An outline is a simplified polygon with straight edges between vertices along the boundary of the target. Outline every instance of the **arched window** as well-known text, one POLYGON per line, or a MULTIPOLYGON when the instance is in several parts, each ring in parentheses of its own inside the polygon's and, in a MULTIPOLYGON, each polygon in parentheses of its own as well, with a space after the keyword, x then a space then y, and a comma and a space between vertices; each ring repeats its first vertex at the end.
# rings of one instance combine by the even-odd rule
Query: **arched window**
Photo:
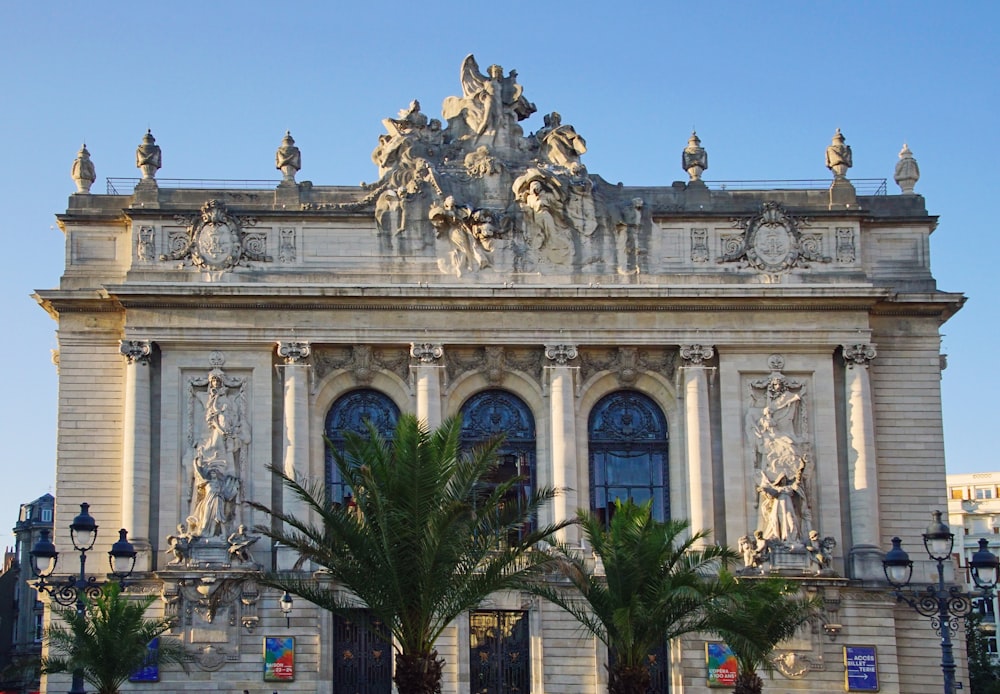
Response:
POLYGON ((522 400, 511 393, 500 390, 488 390, 473 395, 462 406, 460 411, 462 418, 461 442, 463 447, 471 447, 484 442, 500 434, 504 434, 504 440, 499 452, 500 463, 493 475, 492 481, 496 484, 516 476, 524 478, 511 493, 518 501, 535 489, 536 447, 534 418, 530 410, 522 400))
MULTIPOLYGON (((368 434, 367 422, 371 422, 382 436, 391 440, 400 414, 399 409, 389 397, 375 390, 365 389, 349 392, 337 399, 327 413, 324 432, 334 448, 342 449, 344 444, 344 432, 348 431, 364 435, 368 434)), ((333 460, 331 452, 328 447, 325 454, 326 466, 326 487, 329 500, 339 502, 349 499, 351 495, 351 489, 344 484, 333 460)))
POLYGON ((670 518, 667 473, 668 448, 666 419, 662 411, 652 399, 636 391, 618 391, 605 396, 594 406, 589 419, 588 430, 590 467, 591 509, 607 524, 617 499, 626 500, 632 498, 637 504, 653 499, 653 517, 662 521, 670 518))

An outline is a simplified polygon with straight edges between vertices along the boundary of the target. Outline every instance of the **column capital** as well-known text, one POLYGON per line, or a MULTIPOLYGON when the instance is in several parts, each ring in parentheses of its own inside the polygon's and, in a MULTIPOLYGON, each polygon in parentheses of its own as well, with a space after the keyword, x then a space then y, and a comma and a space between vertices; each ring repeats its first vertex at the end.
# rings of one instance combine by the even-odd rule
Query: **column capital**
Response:
POLYGON ((152 351, 152 342, 147 340, 120 340, 120 353, 125 356, 129 364, 138 364, 147 365, 152 351))
POLYGON ((417 343, 413 342, 410 348, 410 356, 415 359, 421 364, 432 364, 443 358, 444 354, 443 346, 439 343, 417 343))
POLYGON ((696 343, 690 344, 682 344, 680 347, 680 356, 685 362, 684 366, 701 366, 703 361, 711 359, 715 356, 714 347, 710 345, 704 345, 696 343))
POLYGON ((546 358, 553 361, 558 365, 563 366, 578 356, 578 351, 576 345, 558 344, 545 345, 544 353, 546 358))
POLYGON ((277 354, 284 359, 286 365, 293 365, 300 364, 306 360, 311 355, 311 347, 309 342, 287 342, 279 341, 277 344, 277 354))
POLYGON ((874 344, 862 344, 842 345, 841 347, 844 360, 848 367, 861 366, 868 367, 873 359, 878 355, 874 344))

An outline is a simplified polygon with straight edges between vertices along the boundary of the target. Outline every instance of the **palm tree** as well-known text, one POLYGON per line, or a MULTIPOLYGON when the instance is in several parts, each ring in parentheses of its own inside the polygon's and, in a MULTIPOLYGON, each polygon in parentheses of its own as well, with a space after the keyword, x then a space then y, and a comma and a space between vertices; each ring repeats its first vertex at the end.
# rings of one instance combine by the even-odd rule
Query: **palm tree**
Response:
MULTIPOLYGON (((118 583, 112 582, 104 585, 98 596, 85 598, 83 612, 79 614, 75 608, 60 609, 56 612, 66 626, 49 626, 44 635, 50 654, 42 658, 41 669, 43 674, 81 671, 85 681, 91 684, 99 694, 118 694, 120 687, 143 666, 148 654, 148 645, 170 629, 171 623, 165 619, 148 619, 143 616, 156 597, 152 596, 132 599, 123 594, 118 583)), ((179 642, 161 637, 157 651, 159 664, 178 663, 187 671, 183 648, 179 642)))
POLYGON ((735 557, 731 550, 718 546, 696 547, 707 534, 702 532, 687 536, 687 521, 660 522, 652 518, 651 503, 639 505, 630 500, 624 504, 618 500, 608 528, 595 514, 583 511, 578 512, 578 519, 597 560, 603 564, 605 576, 590 569, 579 555, 563 553, 561 567, 568 580, 581 592, 582 599, 560 593, 544 585, 535 586, 535 591, 569 611, 584 627, 606 645, 613 657, 609 666, 608 687, 609 694, 646 694, 650 683, 648 654, 666 641, 688 633, 702 631, 709 625, 709 605, 724 594, 727 587, 718 580, 719 567, 735 557))
MULTIPOLYGON (((305 485, 272 468, 318 520, 314 522, 252 503, 281 523, 258 527, 258 531, 298 551, 302 557, 327 570, 334 584, 350 591, 370 609, 372 625, 384 624, 396 647, 394 680, 400 694, 427 694, 440 691, 443 660, 438 657, 434 644, 446 626, 494 592, 519 588, 554 561, 550 554, 532 550, 568 523, 533 527, 539 508, 556 494, 553 489, 541 489, 512 504, 518 479, 494 483, 489 474, 496 468, 499 440, 467 452, 460 445, 461 420, 453 416, 433 432, 411 415, 402 414, 390 441, 370 425, 367 437, 346 431, 344 450, 330 448, 343 480, 353 489, 353 504, 347 506, 328 501, 322 485, 305 485)), ((329 611, 347 616, 346 610, 356 606, 328 585, 286 574, 272 574, 263 579, 267 584, 298 595, 329 611)))
POLYGON ((734 688, 734 694, 761 694, 764 682, 757 673, 761 668, 770 675, 773 671, 771 655, 778 644, 790 638, 808 621, 818 616, 822 603, 819 597, 800 597, 798 587, 793 582, 777 578, 738 578, 724 573, 721 581, 732 587, 727 600, 713 605, 712 624, 711 629, 725 640, 736 657, 739 670, 734 688))

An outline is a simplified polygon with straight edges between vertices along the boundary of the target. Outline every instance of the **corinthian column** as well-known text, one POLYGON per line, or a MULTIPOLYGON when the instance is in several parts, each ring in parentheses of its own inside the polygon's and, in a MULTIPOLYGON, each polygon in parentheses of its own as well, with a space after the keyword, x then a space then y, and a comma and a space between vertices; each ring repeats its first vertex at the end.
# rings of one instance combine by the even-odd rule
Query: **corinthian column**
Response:
MULTIPOLYGON (((549 374, 551 436, 550 457, 552 486, 560 491, 553 501, 554 522, 575 517, 577 501, 576 419, 573 374, 577 367, 569 367, 569 362, 577 357, 577 348, 573 345, 545 345, 545 356, 554 363, 546 368, 549 374)), ((575 525, 562 530, 558 539, 569 544, 575 543, 578 539, 575 525)))
POLYGON ((883 574, 879 547, 880 535, 878 500, 878 487, 873 412, 869 374, 869 364, 876 355, 874 344, 842 345, 842 353, 846 364, 845 381, 847 465, 848 469, 850 517, 852 544, 850 554, 852 577, 862 579, 879 579, 883 574))
POLYGON ((442 417, 441 404, 441 381, 440 374, 443 367, 441 362, 444 354, 442 345, 430 343, 411 343, 410 355, 418 362, 411 368, 414 373, 416 384, 416 415, 419 420, 426 422, 427 426, 433 430, 441 424, 442 417))
MULTIPOLYGON (((712 464, 712 450, 707 372, 710 368, 703 365, 703 361, 714 357, 714 347, 706 345, 689 344, 680 346, 680 355, 684 361, 681 370, 683 382, 685 440, 685 449, 688 480, 688 515, 692 532, 715 529, 712 464)), ((711 543, 710 539, 699 542, 701 546, 711 543)))
POLYGON ((148 341, 121 340, 120 352, 126 359, 123 435, 121 506, 121 527, 128 530, 130 539, 137 552, 135 571, 148 571, 152 569, 152 564, 149 521, 151 469, 150 375, 149 360, 152 350, 152 343, 148 341))
MULTIPOLYGON (((282 459, 282 468, 285 475, 296 481, 309 470, 308 460, 310 443, 308 407, 308 384, 309 366, 307 362, 311 350, 308 342, 277 342, 277 354, 284 359, 283 372, 284 400, 283 436, 284 444, 282 459)), ((287 486, 283 486, 283 509, 285 513, 303 517, 306 511, 301 502, 288 490, 287 486)))

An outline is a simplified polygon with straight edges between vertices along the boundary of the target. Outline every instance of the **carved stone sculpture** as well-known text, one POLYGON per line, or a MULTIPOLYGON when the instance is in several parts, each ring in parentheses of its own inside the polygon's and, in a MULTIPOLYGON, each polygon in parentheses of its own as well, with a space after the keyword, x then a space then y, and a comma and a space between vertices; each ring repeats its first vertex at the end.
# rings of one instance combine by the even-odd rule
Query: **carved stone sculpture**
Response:
POLYGON ((902 149, 899 153, 899 160, 895 166, 894 179, 901 189, 902 194, 906 195, 910 195, 914 194, 914 187, 920 176, 919 167, 911 151, 905 142, 902 149))
POLYGON ((228 536, 227 541, 229 545, 228 552, 231 558, 241 563, 250 564, 255 564, 253 557, 249 548, 260 539, 260 536, 248 535, 245 525, 239 524, 237 531, 228 536))
POLYGON ((756 530, 753 535, 747 535, 740 538, 739 543, 739 547, 744 563, 744 571, 759 569, 769 558, 769 548, 761 530, 756 530))
POLYGON ((295 146, 295 142, 290 134, 287 130, 280 147, 276 150, 275 167, 283 173, 283 183, 290 184, 295 183, 295 176, 301 168, 301 156, 300 149, 295 146))
POLYGON ((816 566, 816 574, 829 573, 834 549, 837 543, 833 537, 828 536, 821 539, 817 530, 810 530, 807 543, 805 548, 809 555, 811 560, 816 566))
POLYGON ((210 200, 200 209, 200 214, 188 217, 177 216, 178 221, 188 222, 189 226, 184 233, 168 238, 169 252, 160 256, 160 260, 183 260, 208 270, 228 270, 240 264, 245 259, 267 262, 271 262, 272 258, 266 254, 266 237, 262 234, 253 234, 245 229, 256 224, 256 219, 251 217, 240 217, 232 214, 221 200, 210 200))
POLYGON ((92 185, 96 179, 96 174, 94 165, 90 158, 90 154, 84 143, 78 153, 71 168, 71 175, 76 185, 78 193, 89 193, 92 185))
POLYGON ((572 125, 562 125, 560 113, 553 112, 544 116, 544 127, 536 133, 536 138, 546 159, 554 165, 569 168, 574 164, 578 164, 580 156, 587 151, 584 139, 578 135, 572 125))
POLYGON ((168 567, 183 564, 190 558, 190 546, 193 538, 182 523, 177 526, 177 535, 168 535, 166 538, 169 546, 165 551, 173 555, 174 559, 168 563, 168 567))
POLYGON ((773 369, 768 378, 751 382, 749 386, 751 405, 746 414, 746 428, 754 455, 754 485, 759 516, 758 529, 766 540, 778 541, 791 548, 802 547, 811 529, 811 516, 807 478, 807 467, 809 460, 809 444, 807 436, 807 413, 804 400, 804 385, 783 375, 779 367, 773 369))
POLYGON ((460 137, 467 137, 479 142, 507 145, 504 135, 516 132, 509 126, 528 117, 538 109, 523 97, 523 87, 516 82, 517 72, 512 70, 505 78, 501 65, 490 65, 485 76, 481 73, 474 56, 470 54, 464 60, 461 69, 462 97, 447 97, 443 105, 442 112, 444 117, 460 137))
POLYGON ((205 378, 197 377, 189 380, 189 441, 191 465, 191 485, 189 531, 193 537, 227 537, 232 530, 232 525, 241 496, 243 471, 246 467, 246 455, 251 438, 244 379, 227 377, 221 368, 215 367, 205 378))
POLYGON ((701 146, 701 142, 695 131, 692 131, 689 141, 682 154, 682 169, 688 173, 691 181, 701 181, 701 175, 708 167, 708 162, 707 151, 701 146))
POLYGON ((155 178, 156 173, 161 167, 161 148, 155 144, 155 139, 150 130, 147 130, 147 132, 143 137, 142 142, 138 147, 136 151, 136 166, 142 171, 143 179, 151 179, 155 178))
POLYGON ((838 127, 831 143, 826 150, 826 167, 832 171, 835 179, 842 179, 846 178, 847 170, 853 166, 852 152, 850 146, 845 144, 845 138, 838 127))
POLYGON ((430 221, 437 230, 438 238, 445 234, 451 243, 451 248, 446 257, 439 260, 439 268, 443 271, 460 277, 463 272, 476 271, 490 265, 490 254, 493 250, 493 240, 496 230, 492 217, 487 210, 472 210, 468 207, 456 205, 454 198, 448 195, 441 204, 432 204, 429 213, 430 221))

